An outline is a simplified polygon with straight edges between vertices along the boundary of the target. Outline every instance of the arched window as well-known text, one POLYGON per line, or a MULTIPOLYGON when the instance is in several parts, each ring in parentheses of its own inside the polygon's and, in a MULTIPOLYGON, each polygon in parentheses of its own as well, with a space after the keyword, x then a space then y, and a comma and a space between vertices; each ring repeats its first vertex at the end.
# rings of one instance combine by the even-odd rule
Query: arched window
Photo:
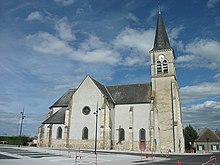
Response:
POLYGON ((125 140, 125 132, 123 128, 120 128, 119 131, 119 143, 120 143, 125 140))
POLYGON ((145 141, 146 139, 146 133, 145 129, 141 128, 139 132, 139 137, 140 141, 145 141))
POLYGON ((168 61, 165 59, 161 59, 163 60, 158 60, 156 66, 157 64, 157 73, 159 74, 164 73, 168 73, 168 61))
POLYGON ((88 128, 86 127, 84 127, 82 131, 82 139, 84 140, 88 140, 88 128))
POLYGON ((164 60, 163 63, 163 71, 164 73, 168 73, 168 64, 167 60, 164 60))
POLYGON ((63 128, 59 127, 57 129, 57 139, 62 139, 62 129, 63 128))
POLYGON ((157 61, 157 73, 161 73, 162 71, 162 65, 160 61, 157 61))

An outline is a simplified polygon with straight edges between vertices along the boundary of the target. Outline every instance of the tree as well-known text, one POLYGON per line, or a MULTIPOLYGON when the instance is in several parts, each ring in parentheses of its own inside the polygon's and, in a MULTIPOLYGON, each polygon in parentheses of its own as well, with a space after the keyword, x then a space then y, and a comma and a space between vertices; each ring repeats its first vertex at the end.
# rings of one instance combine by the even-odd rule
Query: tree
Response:
POLYGON ((186 152, 187 151, 189 151, 194 143, 194 141, 198 138, 198 134, 194 128, 189 124, 189 125, 184 128, 185 145, 186 152))

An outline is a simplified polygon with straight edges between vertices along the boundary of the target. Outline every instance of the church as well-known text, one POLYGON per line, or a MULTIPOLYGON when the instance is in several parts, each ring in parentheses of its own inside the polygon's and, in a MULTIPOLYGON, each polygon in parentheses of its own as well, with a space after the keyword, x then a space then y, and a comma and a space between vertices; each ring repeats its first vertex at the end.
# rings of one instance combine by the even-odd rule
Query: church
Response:
POLYGON ((107 86, 99 82, 88 74, 77 87, 69 90, 62 96, 49 108, 49 112, 45 121, 43 121, 38 131, 38 146, 43 147, 59 147, 89 149, 119 150, 134 151, 171 152, 184 152, 184 141, 182 121, 182 116, 179 91, 178 83, 176 78, 175 57, 174 50, 170 45, 169 40, 161 13, 159 12, 157 20, 157 24, 155 38, 153 47, 150 51, 151 63, 151 82, 147 82, 142 84, 127 84, 107 86))

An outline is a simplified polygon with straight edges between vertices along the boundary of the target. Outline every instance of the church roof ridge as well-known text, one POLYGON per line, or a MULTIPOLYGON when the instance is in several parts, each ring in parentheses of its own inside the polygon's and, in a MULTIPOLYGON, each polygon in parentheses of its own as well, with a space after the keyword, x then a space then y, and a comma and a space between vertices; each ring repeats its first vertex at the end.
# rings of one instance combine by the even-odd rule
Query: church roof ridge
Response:
POLYGON ((130 83, 126 84, 121 84, 109 85, 105 87, 110 87, 123 86, 134 85, 138 85, 151 84, 151 82, 146 82, 144 83, 134 83, 128 84, 130 83))
POLYGON ((89 76, 96 85, 104 95, 105 95, 111 100, 108 100, 112 102, 115 103, 114 99, 113 98, 106 87, 106 86, 101 83, 90 76, 89 76))

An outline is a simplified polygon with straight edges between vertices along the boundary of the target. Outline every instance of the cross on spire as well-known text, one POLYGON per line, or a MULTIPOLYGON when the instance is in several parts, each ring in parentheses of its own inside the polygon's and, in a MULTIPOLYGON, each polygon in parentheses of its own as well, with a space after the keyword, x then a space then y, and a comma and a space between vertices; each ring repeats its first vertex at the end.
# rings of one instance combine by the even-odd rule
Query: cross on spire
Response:
POLYGON ((158 13, 161 14, 160 5, 160 1, 158 0, 158 13))

